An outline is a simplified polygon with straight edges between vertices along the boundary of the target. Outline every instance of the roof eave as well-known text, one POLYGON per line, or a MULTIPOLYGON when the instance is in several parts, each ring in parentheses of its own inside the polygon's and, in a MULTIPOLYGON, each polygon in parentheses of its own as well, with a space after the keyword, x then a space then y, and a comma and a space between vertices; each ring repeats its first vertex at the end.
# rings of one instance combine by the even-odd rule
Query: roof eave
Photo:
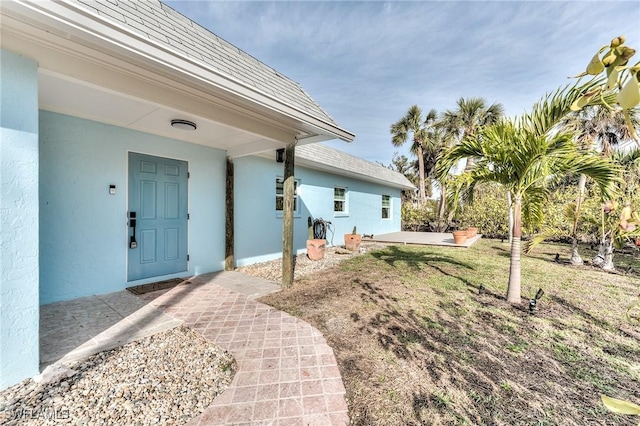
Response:
POLYGON ((365 181, 384 185, 385 186, 397 188, 403 190, 414 190, 416 186, 403 184, 398 182, 395 182, 360 173, 355 172, 308 159, 296 157, 296 165, 321 171, 330 172, 330 173, 365 181))

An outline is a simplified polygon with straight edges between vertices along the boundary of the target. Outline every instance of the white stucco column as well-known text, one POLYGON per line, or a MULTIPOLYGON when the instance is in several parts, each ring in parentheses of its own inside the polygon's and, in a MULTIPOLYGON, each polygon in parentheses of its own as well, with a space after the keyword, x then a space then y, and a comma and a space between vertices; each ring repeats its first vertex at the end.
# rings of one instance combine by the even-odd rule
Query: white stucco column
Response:
POLYGON ((39 219, 38 196, 39 156, 38 151, 38 84, 37 73, 38 65, 35 61, 4 50, 0 50, 0 153, 0 390, 38 373, 39 363, 39 219))

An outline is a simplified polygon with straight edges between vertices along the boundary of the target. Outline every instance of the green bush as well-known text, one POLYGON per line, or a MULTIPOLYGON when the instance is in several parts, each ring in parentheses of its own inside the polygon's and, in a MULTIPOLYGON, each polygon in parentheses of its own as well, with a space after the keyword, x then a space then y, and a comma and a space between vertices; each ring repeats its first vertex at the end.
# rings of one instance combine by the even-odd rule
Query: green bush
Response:
POLYGON ((422 206, 409 203, 403 203, 402 208, 402 230, 418 232, 427 232, 431 230, 429 223, 430 223, 436 220, 437 212, 437 200, 427 200, 426 204, 422 206))
MULTIPOLYGON (((489 238, 508 238, 508 212, 506 194, 503 188, 495 184, 487 184, 476 187, 473 202, 458 208, 453 220, 462 229, 473 226, 478 228, 478 232, 489 238)), ((545 230, 554 230, 555 236, 550 240, 569 242, 572 234, 573 220, 568 213, 575 210, 575 201, 578 191, 577 185, 573 181, 561 185, 552 191, 544 209, 544 222, 538 226, 532 226, 523 222, 523 237, 528 237, 545 230)), ((578 224, 578 239, 583 242, 594 243, 599 239, 599 225, 602 203, 599 192, 588 182, 578 224)), ((407 202, 402 204, 402 229, 409 231, 434 231, 433 224, 437 223, 438 200, 428 200, 424 206, 417 206, 407 202)), ((640 205, 640 200, 632 200, 632 205, 640 205)), ((640 198, 640 194, 635 197, 640 198)))
POLYGON ((458 223, 461 229, 469 227, 478 227, 478 233, 490 238, 508 238, 508 210, 505 190, 501 186, 494 184, 488 184, 476 187, 474 195, 473 202, 460 208, 455 215, 455 219, 458 223))

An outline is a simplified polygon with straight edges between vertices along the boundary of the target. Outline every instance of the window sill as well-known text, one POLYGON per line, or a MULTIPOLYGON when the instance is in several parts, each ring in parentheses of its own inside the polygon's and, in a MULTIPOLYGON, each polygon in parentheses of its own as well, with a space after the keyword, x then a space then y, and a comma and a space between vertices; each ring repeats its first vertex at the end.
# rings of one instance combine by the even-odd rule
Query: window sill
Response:
POLYGON ((349 213, 344 213, 334 212, 334 217, 349 217, 349 213))

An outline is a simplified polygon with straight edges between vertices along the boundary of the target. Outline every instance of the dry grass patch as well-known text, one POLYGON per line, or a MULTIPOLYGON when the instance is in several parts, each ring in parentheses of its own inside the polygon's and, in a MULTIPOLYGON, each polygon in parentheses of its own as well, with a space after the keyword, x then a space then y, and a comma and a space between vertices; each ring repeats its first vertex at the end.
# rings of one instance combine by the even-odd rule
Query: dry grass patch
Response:
MULTIPOLYGON (((521 308, 512 307, 504 301, 509 261, 509 244, 483 239, 470 249, 435 247, 392 246, 350 259, 335 267, 298 279, 292 288, 266 297, 262 301, 306 320, 322 331, 334 350, 344 378, 352 423, 359 425, 463 424, 484 425, 535 425, 635 424, 632 418, 611 414, 600 403, 600 393, 640 403, 640 358, 639 329, 625 322, 624 313, 640 292, 640 275, 607 274, 587 267, 576 268, 553 261, 556 253, 568 258, 568 248, 560 245, 541 245, 531 256, 523 257, 523 296, 532 297, 539 287, 546 291, 534 316, 528 315, 524 302, 521 308)), ((623 260, 636 271, 640 271, 640 261, 636 255, 623 260)))

